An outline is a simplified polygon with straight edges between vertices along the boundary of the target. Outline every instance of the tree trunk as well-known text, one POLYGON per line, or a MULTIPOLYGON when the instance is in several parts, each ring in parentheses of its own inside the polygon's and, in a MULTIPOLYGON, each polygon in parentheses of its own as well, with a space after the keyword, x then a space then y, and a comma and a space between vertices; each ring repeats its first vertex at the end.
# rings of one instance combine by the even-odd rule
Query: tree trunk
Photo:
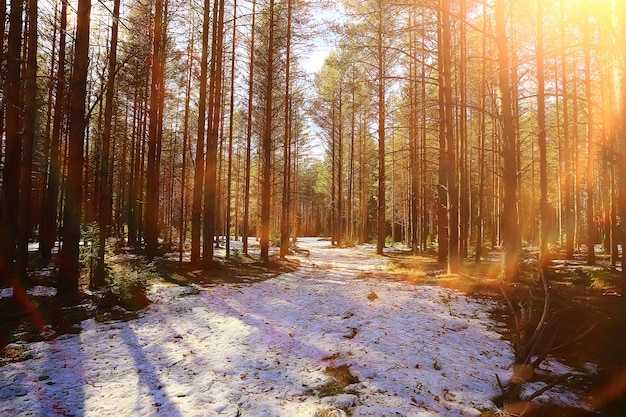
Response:
MULTIPOLYGON (((593 113, 593 96, 591 78, 591 44, 591 29, 589 19, 586 16, 584 26, 584 36, 585 86, 585 90, 587 106, 587 153, 586 180, 587 202, 586 212, 587 228, 587 265, 595 265, 595 252, 596 232, 594 214, 594 180, 595 148, 594 140, 595 128, 593 113)), ((590 7, 590 1, 588 0, 586 4, 590 7)))
POLYGON ((28 266, 28 244, 32 233, 33 223, 31 206, 32 190, 32 174, 35 137, 35 127, 37 123, 37 28, 38 4, 37 0, 29 0, 27 11, 28 28, 27 53, 27 61, 25 70, 24 117, 20 179, 20 191, 18 225, 18 247, 16 259, 17 277, 21 283, 26 283, 28 276, 27 272, 28 266))
POLYGON ((377 57, 377 87, 378 109, 378 190, 377 213, 377 254, 382 255, 384 250, 386 234, 386 204, 385 189, 386 185, 385 170, 385 86, 384 73, 383 30, 383 4, 382 0, 378 0, 377 57))
POLYGON ((146 257, 151 261, 156 255, 158 247, 159 223, 159 212, 160 208, 159 197, 159 149, 162 138, 159 134, 163 116, 159 110, 161 96, 164 92, 160 89, 164 75, 162 65, 163 20, 164 0, 156 0, 155 7, 151 77, 150 101, 148 133, 148 147, 146 181, 146 205, 144 225, 146 246, 146 257))
POLYGON ((202 45, 200 69, 199 90, 198 117, 198 128, 197 133, 195 165, 192 210, 192 234, 191 261, 194 265, 200 261, 201 232, 202 228, 202 210, 205 158, 206 107, 207 101, 208 55, 209 51, 208 47, 209 37, 210 7, 210 0, 204 0, 204 8, 202 36, 202 45))
POLYGON ((267 263, 269 260, 270 217, 271 191, 271 170, 272 138, 272 120, 274 72, 273 63, 275 53, 274 48, 275 33, 274 32, 274 0, 269 0, 269 26, 268 55, 267 59, 268 63, 265 90, 265 101, 263 134, 261 147, 262 159, 261 209, 261 261, 267 263))
POLYGON ((202 266, 206 268, 210 267, 213 261, 214 245, 217 209, 216 201, 217 193, 217 156, 220 134, 222 107, 223 49, 224 7, 224 0, 216 0, 213 13, 213 42, 211 66, 210 70, 209 103, 208 113, 209 117, 207 143, 207 154, 205 163, 204 194, 204 213, 202 266))
POLYGON ((543 0, 536 0, 536 52, 537 90, 537 108, 539 161, 540 203, 540 237, 539 268, 547 278, 549 260, 550 256, 548 245, 548 241, 550 229, 551 217, 547 199, 547 158, 546 135, 545 80, 543 36, 543 0))
POLYGON ((252 0, 252 13, 250 47, 250 57, 248 95, 247 123, 246 146, 246 153, 244 199, 244 210, 242 235, 243 245, 243 252, 246 256, 248 253, 249 221, 250 195, 251 158, 252 128, 252 116, 253 94, 254 80, 255 42, 256 0, 252 0))
MULTIPOLYGON (((622 220, 620 231, 620 235, 622 248, 621 259, 621 277, 622 299, 626 300, 623 295, 626 294, 626 252, 625 248, 626 242, 626 225, 623 223, 626 218, 626 163, 622 162, 626 160, 626 72, 623 72, 621 83, 621 124, 619 132, 619 149, 618 154, 620 163, 617 166, 619 178, 619 189, 618 204, 620 217, 622 220)), ((621 46, 621 53, 624 66, 626 67, 626 5, 622 4, 617 11, 620 15, 620 27, 619 31, 620 35, 619 45, 621 46)))
POLYGON ((82 209, 83 163, 84 139, 86 124, 85 116, 87 80, 89 57, 89 40, 91 0, 78 0, 77 21, 74 52, 75 56, 74 67, 70 83, 70 111, 68 157, 68 167, 65 185, 65 201, 62 240, 63 244, 60 255, 58 294, 61 295, 77 293, 79 289, 79 244, 81 232, 82 209))
POLYGON ((112 198, 112 185, 109 170, 109 166, 113 163, 110 151, 110 144, 112 127, 113 105, 115 89, 115 79, 117 59, 117 49, 118 31, 120 7, 120 0, 114 0, 110 47, 109 53, 108 72, 106 91, 104 118, 104 128, 102 138, 102 144, 100 166, 100 179, 98 224, 99 230, 98 261, 94 278, 90 285, 95 288, 104 286, 106 276, 105 253, 106 240, 111 234, 112 198))
POLYGON ((290 218, 289 214, 290 200, 290 166, 291 130, 291 122, 290 105, 291 101, 290 94, 291 39, 292 11, 292 0, 287 0, 287 23, 285 69, 285 123, 283 147, 283 178, 282 201, 281 232, 280 253, 280 257, 283 258, 288 254, 289 248, 289 231, 290 218))
POLYGON ((452 91, 451 38, 450 17, 450 0, 441 0, 442 14, 442 25, 441 29, 442 39, 442 55, 443 63, 442 68, 444 119, 443 127, 445 134, 445 182, 448 200, 447 209, 448 249, 448 273, 457 273, 460 267, 459 250, 459 203, 457 181, 456 158, 456 144, 454 130, 452 91))
POLYGON ((6 110, 5 141, 5 146, 2 189, 2 210, 1 214, 3 232, 0 236, 1 241, 0 254, 3 258, 0 262, 0 268, 6 269, 2 273, 5 283, 10 284, 15 278, 15 262, 18 218, 18 211, 15 202, 19 201, 19 193, 21 146, 20 128, 21 110, 20 86, 21 78, 22 27, 23 0, 10 0, 8 43, 6 55, 6 72, 4 89, 6 110))
POLYGON ((509 64, 505 12, 506 0, 495 0, 495 34, 498 51, 498 62, 499 66, 498 77, 500 92, 500 109, 499 114, 502 120, 502 161, 503 201, 502 224, 503 252, 503 274, 506 281, 510 282, 518 280, 519 259, 520 253, 518 207, 517 189, 518 185, 516 136, 512 112, 512 100, 509 73, 510 69, 509 64))
POLYGON ((234 95, 235 85, 235 64, 236 40, 237 14, 236 10, 238 1, 234 0, 233 9, 233 22, 232 39, 231 62, 230 100, 229 127, 228 157, 227 192, 226 210, 225 219, 225 231, 226 259, 230 258, 230 239, 231 217, 232 182, 233 127, 234 105, 235 93, 234 95))

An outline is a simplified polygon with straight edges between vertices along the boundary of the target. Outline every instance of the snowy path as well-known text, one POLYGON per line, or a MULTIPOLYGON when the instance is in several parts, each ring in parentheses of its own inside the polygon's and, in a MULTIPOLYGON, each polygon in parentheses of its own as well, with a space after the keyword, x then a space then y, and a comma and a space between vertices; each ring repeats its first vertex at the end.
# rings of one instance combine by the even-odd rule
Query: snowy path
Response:
POLYGON ((314 416, 318 411, 339 408, 354 416, 447 416, 476 415, 492 406, 490 399, 497 394, 494 374, 504 375, 513 360, 511 348, 494 330, 487 311, 491 306, 453 291, 372 278, 372 273, 385 270, 385 258, 373 256, 373 248, 330 249, 328 243, 311 239, 300 241, 299 246, 310 251, 310 257, 301 257, 302 269, 258 284, 183 287, 164 284, 152 287, 150 297, 154 302, 137 321, 100 323, 90 320, 84 321, 81 334, 61 336, 56 341, 26 344, 32 359, 0 367, 0 415, 153 416, 314 416), (360 382, 347 387, 345 394, 320 398, 314 390, 331 380, 325 369, 346 364, 360 382), (368 298, 373 292, 379 297, 373 300, 368 298))

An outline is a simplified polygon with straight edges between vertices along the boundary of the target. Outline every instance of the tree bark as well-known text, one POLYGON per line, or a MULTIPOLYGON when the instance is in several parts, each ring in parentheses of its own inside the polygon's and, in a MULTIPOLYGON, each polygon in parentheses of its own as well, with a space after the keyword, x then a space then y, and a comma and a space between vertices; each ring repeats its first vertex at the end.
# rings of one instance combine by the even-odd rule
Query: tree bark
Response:
POLYGON ((25 90, 24 95, 24 119, 20 177, 20 189, 18 225, 18 241, 16 259, 17 275, 20 282, 24 284, 27 282, 28 256, 28 244, 32 233, 33 223, 31 206, 32 192, 32 174, 35 139, 35 127, 37 123, 37 44, 38 40, 37 33, 38 7, 37 0, 28 0, 27 15, 28 28, 27 53, 27 61, 24 73, 25 90))
POLYGON ((104 286, 106 276, 105 253, 106 239, 111 236, 112 196, 112 183, 109 171, 109 166, 113 163, 110 151, 110 145, 112 130, 113 108, 113 104, 115 93, 115 80, 117 60, 117 47, 120 6, 120 0, 114 0, 108 68, 108 76, 107 80, 104 117, 104 126, 102 138, 102 144, 100 166, 100 179, 98 224, 99 230, 98 261, 94 278, 90 285, 95 288, 104 286))
POLYGON ((537 108, 539 161, 540 203, 540 236, 539 267, 546 278, 548 275, 548 267, 550 255, 548 246, 551 218, 547 198, 548 185, 547 178, 546 114, 545 89, 544 53, 543 38, 543 0, 536 0, 536 60, 537 82, 537 108))
POLYGON ((70 111, 67 177, 65 184, 65 202, 62 238, 63 245, 60 254, 58 295, 73 294, 78 293, 80 268, 79 261, 79 244, 81 233, 82 208, 83 162, 84 140, 86 125, 85 115, 88 65, 89 61, 89 40, 91 0, 78 0, 77 21, 74 52, 75 56, 74 67, 70 83, 70 111))
POLYGON ((196 142, 196 151, 194 177, 193 197, 192 208, 192 234, 191 261, 194 265, 200 261, 201 232, 202 228, 202 210, 205 158, 206 109, 207 99, 208 57, 209 51, 208 47, 209 37, 210 9, 210 0, 204 0, 204 8, 202 36, 202 45, 200 69, 198 113, 198 126, 196 142))
POLYGON ((502 125, 502 161, 503 201, 502 224, 503 252, 503 275, 505 280, 509 282, 516 281, 518 277, 520 249, 519 234, 518 203, 517 190, 518 184, 516 135, 512 112, 512 99, 509 73, 510 69, 505 14, 506 0, 495 0, 495 33, 498 52, 498 63, 499 67, 498 76, 500 91, 500 106, 499 113, 502 125))
POLYGON ((274 9, 274 0, 269 0, 269 28, 267 77, 265 87, 265 95, 264 124, 261 148, 262 156, 262 173, 261 196, 261 261, 267 263, 269 260, 270 217, 271 179, 272 129, 273 131, 272 121, 274 73, 274 42, 275 38, 274 27, 275 22, 274 9))
POLYGON ((256 31, 255 27, 256 15, 256 0, 252 0, 252 13, 250 47, 249 81, 248 90, 247 128, 246 141, 246 150, 244 200, 244 205, 243 228, 242 234, 243 246, 242 251, 246 256, 248 253, 249 222, 250 196, 251 157, 252 129, 252 116, 253 94, 254 83, 255 43, 255 35, 256 31))
POLYGON ((377 52, 377 87, 378 109, 378 190, 377 213, 377 254, 382 255, 385 246, 386 232, 386 204, 385 189, 386 185, 385 170, 385 91, 384 68, 383 21, 383 0, 378 0, 377 5, 378 5, 377 52))

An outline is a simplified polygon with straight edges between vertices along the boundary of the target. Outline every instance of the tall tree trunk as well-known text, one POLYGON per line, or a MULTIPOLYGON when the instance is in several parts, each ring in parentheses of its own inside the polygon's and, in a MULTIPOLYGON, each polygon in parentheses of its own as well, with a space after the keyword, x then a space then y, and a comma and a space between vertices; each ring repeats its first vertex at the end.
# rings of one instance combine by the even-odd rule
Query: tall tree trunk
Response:
POLYGON ((245 175, 243 228, 242 234, 243 252, 246 256, 248 253, 249 221, 250 197, 251 156, 252 130, 252 116, 253 94, 254 81, 255 43, 255 35, 256 31, 255 27, 256 15, 256 0, 252 0, 252 13, 250 47, 249 79, 248 92, 247 124, 246 145, 245 175))
MULTIPOLYGON (((485 160, 486 132, 487 76, 487 38, 486 34, 487 24, 487 19, 483 19, 483 25, 481 71, 480 96, 480 104, 481 108, 479 126, 478 165, 478 180, 477 225, 477 232, 475 254, 475 263, 481 263, 484 234, 485 215, 486 211, 485 196, 485 160)), ((487 4, 483 2, 483 14, 486 15, 487 4)))
POLYGON ((467 75, 465 68, 467 68, 467 27, 466 23, 467 15, 467 0, 460 0, 460 49, 459 76, 460 100, 459 135, 460 139, 459 166, 460 175, 459 208, 459 264, 468 256, 468 249, 471 232, 471 206, 470 183, 471 178, 470 171, 469 156, 467 110, 468 110, 467 75))
POLYGON ((159 212, 160 208, 159 199, 159 153, 160 143, 162 139, 160 135, 162 120, 162 115, 160 111, 160 99, 163 92, 160 88, 162 84, 161 80, 164 75, 162 66, 163 22, 164 0, 156 0, 155 8, 153 42, 149 117, 148 134, 148 147, 146 181, 146 205, 144 225, 146 246, 146 255, 149 260, 153 259, 157 252, 158 246, 159 222, 159 212))
POLYGON ((234 100, 235 96, 234 92, 235 88, 235 60, 236 45, 237 1, 234 0, 233 9, 233 22, 232 39, 230 83, 230 103, 229 126, 228 160, 226 213, 225 218, 225 232, 226 258, 230 258, 230 239, 231 217, 232 182, 232 164, 233 142, 233 132, 234 100))
POLYGON ((385 111, 385 91, 384 68, 385 62, 384 58, 383 29, 383 0, 377 0, 378 7, 377 48, 377 87, 378 109, 378 190, 377 213, 377 254, 382 255, 384 250, 386 234, 386 204, 385 189, 386 185, 385 170, 385 120, 386 116, 385 111))
POLYGON ((438 157, 438 184, 437 189, 438 203, 436 215, 437 217, 437 223, 438 261, 441 263, 447 262, 449 246, 448 242, 449 238, 448 221, 448 195, 446 187, 447 181, 448 152, 446 152, 446 107, 444 51, 444 30, 443 15, 448 13, 443 8, 442 0, 440 0, 438 11, 438 26, 437 39, 439 54, 437 62, 438 82, 438 105, 439 127, 438 138, 439 142, 438 157))
POLYGON ((563 52, 561 66, 561 74, 563 109, 563 136, 565 177, 564 184, 564 205, 565 217, 564 221, 565 225, 566 243, 566 259, 573 259, 574 254, 575 222, 573 191, 574 183, 574 174, 572 166, 572 152, 570 144, 570 123, 568 83, 567 77, 568 73, 568 62, 566 48, 565 17, 565 3, 561 1, 560 26, 559 31, 562 41, 563 52))
POLYGON ((2 273, 5 283, 11 283, 15 278, 15 262, 18 218, 18 211, 15 202, 19 201, 20 164, 21 156, 20 122, 22 115, 22 106, 20 94, 21 84, 22 24, 23 0, 10 0, 8 42, 6 56, 6 72, 4 89, 6 110, 5 139, 5 146, 1 202, 2 206, 1 218, 3 232, 0 236, 1 241, 0 254, 0 267, 5 269, 2 273))
POLYGON ((207 154, 205 163, 204 194, 203 254, 202 263, 204 268, 209 268, 213 261, 214 245, 216 222, 216 216, 218 212, 216 203, 217 191, 217 156, 220 134, 222 107, 223 53, 224 4, 224 0, 216 0, 214 5, 213 22, 213 39, 212 56, 210 72, 209 103, 208 113, 209 117, 207 144, 207 154))
POLYGON ((451 37, 450 16, 450 0, 441 0, 442 22, 441 32, 442 36, 442 48, 440 57, 443 61, 442 68, 443 95, 444 119, 443 127, 445 134, 445 184, 447 191, 447 201, 448 257, 448 273, 457 273, 460 267, 459 250, 459 203, 457 181, 456 158, 456 144, 454 130, 452 92, 451 37))
POLYGON ((32 175, 35 133, 35 127, 37 123, 37 38, 38 0, 29 0, 27 10, 28 33, 27 48, 27 61, 24 73, 25 77, 24 116, 20 178, 20 189, 18 225, 18 241, 16 259, 16 264, 18 279, 23 283, 27 283, 28 255, 28 245, 32 232, 33 223, 31 206, 32 190, 32 175))
POLYGON ((63 244, 60 256, 58 295, 77 293, 79 288, 79 248, 82 214, 83 158, 86 123, 85 119, 87 80, 89 57, 89 40, 91 0, 78 0, 77 21, 74 52, 75 56, 74 67, 70 83, 70 111, 67 178, 65 184, 65 203, 63 220, 62 239, 63 244))
POLYGON ((207 101, 208 55, 209 51, 208 47, 210 15, 210 0, 204 0, 204 7, 202 37, 202 45, 200 69, 199 90, 198 117, 198 129, 197 133, 195 165, 192 210, 192 233, 191 262, 195 264, 200 261, 200 254, 202 222, 202 209, 205 160, 206 107, 207 101))
POLYGON ((503 252, 503 274, 506 281, 510 282, 518 279, 520 249, 519 234, 518 203, 517 190, 518 184, 516 134, 513 121, 511 88, 509 73, 510 69, 506 27, 505 0, 495 0, 495 34, 498 51, 498 62, 499 66, 498 77, 500 92, 500 108, 499 112, 502 122, 502 161, 503 201, 502 224, 503 252))
POLYGON ((544 57, 543 36, 543 0, 536 0, 536 60, 537 82, 537 108, 539 161, 540 203, 540 238, 539 267, 546 277, 547 275, 550 255, 548 245, 551 217, 547 199, 547 158, 546 135, 545 83, 544 57))
POLYGON ((271 179, 272 131, 273 129, 272 120, 274 73, 274 63, 275 21, 274 0, 269 0, 269 23, 268 56, 267 77, 265 87, 265 101, 263 134, 261 147, 262 159, 261 209, 261 261, 267 263, 269 260, 270 217, 271 191, 271 179))
POLYGON ((285 124, 283 146, 283 178, 282 201, 281 232, 280 253, 280 257, 283 258, 288 254, 289 246, 289 231, 290 218, 289 214, 290 202, 290 159, 291 137, 290 91, 291 41, 292 7, 292 0, 287 0, 287 23, 285 69, 285 124))
MULTIPOLYGON (((626 162, 626 130, 626 71, 622 72, 621 87, 621 124, 619 132, 618 156, 620 162, 617 167, 619 178, 619 190, 618 201, 619 213, 622 220, 620 231, 620 237, 622 247, 621 258, 621 278, 622 300, 626 301, 625 293, 626 295, 626 252, 625 248, 626 242, 626 228, 624 224, 624 219, 626 219, 626 162)), ((621 54, 623 63, 623 67, 626 67, 626 5, 622 3, 617 10, 619 17, 619 44, 621 48, 621 54)))
POLYGON ((67 18, 67 0, 61 0, 61 7, 59 35, 58 67, 56 77, 56 91, 52 129, 52 134, 50 142, 50 149, 48 181, 45 195, 43 215, 40 227, 40 255, 45 264, 49 263, 51 256, 51 250, 55 243, 58 208, 58 194, 60 174, 60 148, 62 129, 62 123, 65 113, 65 85, 66 87, 65 76, 66 40, 67 18))
POLYGON ((192 33, 190 36, 188 47, 189 50, 187 80, 185 98, 185 103, 183 135, 182 168, 181 166, 181 192, 180 211, 181 219, 179 227, 180 228, 179 243, 179 263, 182 268, 184 244, 187 236, 187 202, 188 194, 186 189, 187 185, 187 156, 189 140, 189 128, 191 92, 191 83, 193 76, 194 36, 192 33))
MULTIPOLYGON (((587 264, 591 265, 595 264, 595 253, 596 231, 594 215, 594 180, 595 148, 594 139, 595 129, 593 113, 593 98, 591 78, 591 44, 591 28, 588 15, 586 16, 584 26, 584 46, 585 76, 585 91, 587 106, 587 153, 586 180, 587 202, 586 212, 587 228, 587 264)), ((586 4, 590 7, 590 1, 588 0, 586 4)))
POLYGON ((90 285, 93 287, 100 287, 105 285, 106 271, 105 260, 106 240, 111 234, 112 198, 112 183, 109 171, 109 167, 113 162, 110 153, 110 145, 112 129, 113 103, 115 94, 115 79, 117 59, 117 49, 118 31, 120 7, 120 0, 114 0, 108 68, 108 75, 106 89, 104 120, 100 166, 100 179, 98 224, 99 230, 98 261, 94 278, 90 285))

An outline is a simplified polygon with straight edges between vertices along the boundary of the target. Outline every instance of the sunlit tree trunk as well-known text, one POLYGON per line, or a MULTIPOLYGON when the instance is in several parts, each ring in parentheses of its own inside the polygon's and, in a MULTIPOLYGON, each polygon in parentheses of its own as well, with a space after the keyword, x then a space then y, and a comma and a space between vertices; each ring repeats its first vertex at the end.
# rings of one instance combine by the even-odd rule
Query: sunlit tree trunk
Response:
POLYGON ((386 202, 385 189, 386 185, 385 166, 385 117, 386 119, 385 106, 384 53, 383 36, 384 31, 383 24, 383 0, 377 0, 378 7, 377 46, 377 88, 378 110, 378 190, 377 213, 377 254, 382 255, 384 250, 386 234, 386 202))
POLYGON ((548 246, 548 242, 550 227, 550 212, 547 199, 547 190, 548 186, 547 177, 546 117, 545 98, 545 77, 544 62, 543 29, 543 0, 536 0, 536 60, 537 82, 537 110, 539 159, 540 205, 540 242, 539 267, 547 277, 547 272, 550 254, 548 246))
POLYGON ((456 144, 454 128, 452 92, 451 34, 450 15, 450 0, 441 0, 441 33, 442 39, 441 46, 442 72, 443 92, 444 122, 442 126, 445 133, 445 185, 447 193, 447 203, 448 255, 448 273, 457 273, 460 267, 459 250, 459 201, 457 181, 456 156, 456 144))
MULTIPOLYGON (((480 112, 479 119, 478 170, 478 197, 477 208, 477 232, 475 252, 475 263, 481 263, 483 244, 486 207, 485 206, 485 160, 486 133, 487 81, 486 77, 487 71, 487 38, 486 34, 487 24, 487 19, 483 19, 483 33, 481 45, 482 49, 480 93, 480 104, 482 111, 480 112)), ((486 15, 486 3, 483 3, 483 14, 486 15)))
POLYGON ((227 188, 226 210, 225 217, 225 232, 226 258, 230 258, 230 239, 231 217, 232 182, 233 137, 234 100, 235 83, 236 43, 237 13, 237 1, 234 0, 233 7, 233 20, 232 41, 230 79, 230 100, 229 123, 228 161, 227 188))
POLYGON ((202 266, 206 268, 210 267, 213 261, 217 208, 216 200, 217 196, 218 173, 217 168, 218 159, 217 157, 221 126, 222 104, 223 58, 224 10, 224 0, 216 0, 214 4, 213 19, 213 36, 209 85, 207 152, 205 163, 204 180, 204 214, 202 256, 202 266))
POLYGON ((280 231, 281 231, 280 248, 280 257, 284 258, 288 254, 289 246, 289 231, 290 217, 289 213, 290 201, 290 158, 291 138, 290 91, 291 41, 292 9, 292 0, 287 0, 287 21, 285 69, 285 108, 284 112, 285 122, 283 145, 283 177, 282 200, 282 211, 280 231))
POLYGON ((208 68, 208 49, 210 13, 210 0, 204 0, 204 13, 202 35, 202 45, 199 86, 198 121, 198 128, 197 135, 193 195, 192 210, 192 235, 191 262, 196 263, 200 261, 200 241, 202 225, 202 210, 204 175, 205 147, 206 119, 207 88, 208 68))
POLYGON ((468 110, 467 73, 467 27, 466 23, 467 15, 467 0, 460 0, 460 58, 459 65, 460 111, 459 124, 460 136, 459 169, 460 173, 459 208, 459 263, 468 256, 469 239, 472 231, 470 217, 471 217, 470 172, 469 157, 470 149, 468 145, 468 124, 467 120, 468 110))
POLYGON ((62 123, 65 113, 65 85, 66 87, 65 76, 66 40, 67 18, 67 0, 61 0, 61 5, 59 35, 58 65, 56 77, 56 90, 52 128, 52 134, 50 142, 50 157, 48 179, 44 204, 45 209, 42 212, 42 219, 40 229, 40 253, 43 261, 47 264, 50 261, 52 246, 53 248, 56 236, 56 228, 58 209, 58 195, 60 175, 60 149, 62 129, 62 123))
POLYGON ((164 0, 156 0, 155 7, 152 60, 151 69, 151 83, 148 134, 148 148, 146 182, 146 199, 145 222, 144 226, 146 246, 146 255, 149 260, 153 259, 158 249, 159 217, 160 204, 159 199, 159 192, 160 188, 159 181, 159 151, 161 139, 160 134, 163 114, 159 111, 160 105, 160 98, 163 93, 160 89, 161 80, 164 75, 162 66, 163 20, 164 0))
POLYGON ((561 4, 560 23, 559 33, 561 37, 562 41, 563 52, 561 66, 562 99, 563 117, 563 137, 565 178, 564 183, 564 217, 566 240, 566 259, 573 259, 574 254, 575 220, 573 195, 574 179, 574 174, 572 164, 572 153, 570 142, 570 129, 569 94, 568 90, 569 86, 567 77, 568 73, 568 63, 566 47, 565 18, 565 5, 563 1, 561 4))
MULTIPOLYGON (((621 280, 622 294, 626 294, 626 252, 625 248, 626 242, 626 228, 623 223, 623 219, 626 219, 626 123, 626 71, 623 70, 621 82, 621 125, 619 128, 619 141, 618 162, 617 166, 619 178, 619 191, 618 200, 619 214, 622 220, 620 235, 622 248, 621 257, 621 280)), ((621 48, 621 52, 623 68, 626 68, 626 5, 622 3, 617 9, 619 16, 619 44, 621 48)), ((622 300, 626 300, 623 296, 622 300)))
POLYGON ((99 287, 105 284, 106 271, 105 266, 105 253, 106 239, 110 236, 112 204, 111 181, 109 173, 109 167, 112 163, 110 155, 110 144, 112 127, 113 105, 115 90, 115 78, 117 59, 117 47, 120 5, 120 0, 114 0, 110 47, 109 53, 108 74, 106 89, 105 108, 100 167, 100 185, 99 196, 100 200, 98 217, 99 233, 98 262, 93 281, 90 286, 99 287))
POLYGON ((82 215, 82 196, 84 139, 86 124, 85 116, 87 80, 89 57, 89 40, 91 0, 78 0, 74 54, 74 66, 70 84, 70 112, 67 178, 65 184, 65 203, 63 220, 62 239, 63 244, 60 255, 58 295, 77 293, 79 288, 79 252, 80 230, 82 215))
POLYGON ((502 165, 503 197, 502 227, 503 249, 503 275, 505 280, 509 282, 518 280, 518 276, 520 249, 517 191, 518 185, 516 136, 512 112, 512 102, 509 71, 510 71, 508 46, 507 41, 505 0, 495 0, 495 34, 498 51, 498 77, 500 92, 500 107, 499 112, 502 122, 502 165))
POLYGON ((438 106, 439 126, 438 137, 439 141, 438 158, 438 184, 437 189, 438 203, 436 215, 437 217, 437 223, 438 261, 441 263, 447 262, 449 246, 448 242, 449 238, 448 221, 448 207, 447 178, 448 152, 446 152, 446 104, 445 83, 444 44, 443 15, 447 13, 443 9, 442 0, 440 0, 438 12, 438 27, 437 38, 439 55, 437 61, 438 83, 438 106))
MULTIPOLYGON (((591 78, 591 44, 591 28, 588 15, 586 16, 584 26, 584 53, 585 91, 587 106, 587 134, 586 183, 587 205, 586 209, 587 231, 587 264, 591 265, 595 264, 595 251, 596 231, 594 215, 594 176, 595 153, 594 135, 595 133, 595 121, 593 115, 593 98, 591 78)), ((586 4, 589 8, 591 3, 587 0, 586 4)))
POLYGON ((252 19, 251 23, 250 54, 249 73, 247 123, 246 146, 246 156, 244 180, 245 184, 244 191, 244 204, 243 227, 242 235, 243 245, 243 253, 247 255, 248 251, 249 223, 250 195, 251 158, 252 128, 252 108, 253 98, 254 76, 254 66, 255 58, 254 54, 255 46, 255 40, 256 4, 256 0, 252 0, 252 19))
POLYGON ((272 144, 273 116, 272 112, 273 106, 274 66, 274 54, 275 26, 274 0, 269 0, 269 21, 268 28, 269 32, 268 41, 267 73, 265 87, 265 101, 263 133, 261 146, 262 166, 261 201, 261 260, 266 263, 269 261, 270 216, 271 194, 271 180, 272 144))

